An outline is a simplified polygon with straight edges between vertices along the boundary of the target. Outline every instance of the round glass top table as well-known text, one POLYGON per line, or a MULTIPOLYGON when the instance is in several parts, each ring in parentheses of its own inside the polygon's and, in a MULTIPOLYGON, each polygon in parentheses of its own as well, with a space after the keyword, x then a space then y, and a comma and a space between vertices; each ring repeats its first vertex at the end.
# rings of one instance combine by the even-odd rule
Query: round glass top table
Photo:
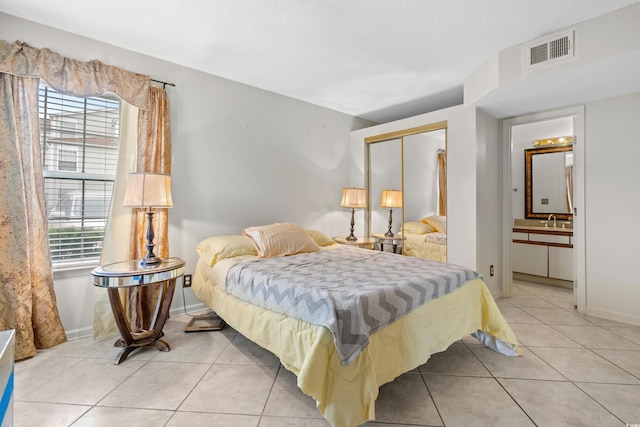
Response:
POLYGON ((353 241, 347 240, 347 236, 336 236, 331 239, 340 244, 355 246, 366 249, 371 249, 374 247, 375 241, 374 239, 366 237, 357 237, 357 240, 353 241))
POLYGON ((185 262, 178 258, 167 258, 155 266, 141 266, 138 260, 123 261, 96 267, 92 272, 94 286, 107 289, 110 302, 115 321, 121 336, 113 345, 122 349, 115 358, 115 365, 123 362, 132 351, 138 348, 151 345, 161 351, 170 351, 170 345, 160 338, 164 335, 162 330, 167 320, 175 288, 176 279, 184 274, 185 262), (132 325, 125 313, 120 294, 122 289, 128 292, 137 292, 136 287, 147 287, 147 286, 156 288, 157 296, 154 315, 141 326, 132 325))
POLYGON ((138 260, 123 261, 96 267, 92 272, 94 279, 94 285, 100 287, 109 288, 114 287, 118 288, 122 287, 141 286, 178 278, 184 274, 184 270, 185 262, 178 258, 167 258, 162 260, 160 264, 153 266, 141 266, 138 260))
POLYGON ((397 234, 393 236, 387 236, 382 233, 373 233, 372 236, 379 247, 381 251, 384 251, 384 244, 392 245, 392 253, 402 253, 402 249, 403 237, 397 234))

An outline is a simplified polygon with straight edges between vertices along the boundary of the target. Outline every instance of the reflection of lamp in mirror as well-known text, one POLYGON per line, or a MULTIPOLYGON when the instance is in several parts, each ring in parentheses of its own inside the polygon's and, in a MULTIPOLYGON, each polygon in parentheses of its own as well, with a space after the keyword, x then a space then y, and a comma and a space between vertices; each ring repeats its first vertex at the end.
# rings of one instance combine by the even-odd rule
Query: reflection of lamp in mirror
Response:
POLYGON ((153 253, 154 243, 154 231, 152 222, 155 208, 168 208, 173 207, 170 188, 171 182, 171 176, 165 175, 141 172, 128 174, 126 189, 123 204, 124 207, 142 208, 147 217, 146 243, 147 255, 138 263, 142 266, 154 266, 160 264, 162 259, 153 253))
POLYGON ((354 227, 355 223, 354 218, 355 209, 366 208, 366 194, 365 189, 361 188, 343 188, 342 195, 341 207, 351 208, 350 235, 345 239, 352 242, 357 241, 357 237, 354 234, 354 227))
POLYGON ((389 208, 390 212, 389 215, 388 230, 385 234, 386 237, 394 237, 394 233, 392 231, 392 216, 393 208, 403 208, 402 199, 402 190, 383 190, 381 199, 380 206, 381 207, 389 208))

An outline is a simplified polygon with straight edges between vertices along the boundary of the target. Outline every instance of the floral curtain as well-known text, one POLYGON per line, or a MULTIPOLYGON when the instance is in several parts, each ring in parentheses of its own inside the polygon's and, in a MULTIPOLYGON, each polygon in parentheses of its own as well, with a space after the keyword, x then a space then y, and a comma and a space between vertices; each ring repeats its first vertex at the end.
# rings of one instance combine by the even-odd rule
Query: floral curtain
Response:
POLYGON ((36 348, 50 348, 67 340, 58 314, 53 284, 52 269, 49 248, 43 178, 40 153, 38 107, 38 78, 14 76, 0 72, 0 330, 15 329, 16 336, 15 359, 19 360, 36 355, 36 348))
POLYGON ((67 340, 57 311, 51 268, 39 142, 38 87, 40 77, 57 90, 76 96, 92 96, 112 92, 142 111, 149 111, 151 94, 149 77, 133 73, 95 61, 83 62, 63 57, 46 49, 37 49, 21 42, 9 43, 0 39, 0 155, 0 329, 16 329, 16 360, 33 356, 38 348, 49 348, 67 340))
POLYGON ((130 104, 142 109, 148 110, 150 99, 149 94, 150 80, 148 76, 130 72, 113 66, 106 65, 97 60, 86 62, 80 61, 65 57, 53 52, 46 48, 40 49, 32 47, 25 43, 18 41, 11 44, 0 39, 0 72, 20 76, 41 78, 57 91, 76 96, 99 96, 111 91, 130 104))
POLYGON ((447 185, 446 162, 446 151, 438 151, 438 182, 439 192, 438 211, 438 215, 443 216, 447 216, 447 185))
MULTIPOLYGON (((171 175, 171 149, 169 119, 169 107, 165 89, 151 86, 150 91, 150 109, 146 111, 140 110, 138 120, 137 171, 171 175)), ((127 312, 132 330, 148 330, 154 313, 160 287, 155 285, 147 287, 133 287, 128 289, 128 301, 127 312)), ((145 243, 146 217, 142 209, 134 209, 135 215, 134 223, 132 228, 129 259, 136 259, 143 258, 146 253, 145 243)), ((169 257, 168 241, 168 214, 167 209, 157 209, 154 218, 155 244, 154 253, 161 258, 169 257)))

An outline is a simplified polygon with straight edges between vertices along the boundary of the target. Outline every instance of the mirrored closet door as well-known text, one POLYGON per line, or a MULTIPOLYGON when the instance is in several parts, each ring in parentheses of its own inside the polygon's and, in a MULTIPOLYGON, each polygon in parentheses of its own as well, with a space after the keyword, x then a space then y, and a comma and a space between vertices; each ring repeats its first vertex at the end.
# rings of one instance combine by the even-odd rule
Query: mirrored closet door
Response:
POLYGON ((366 185, 368 197, 367 220, 367 234, 378 241, 377 249, 392 248, 395 253, 397 247, 403 254, 442 261, 446 261, 446 121, 433 124, 366 138, 366 185))

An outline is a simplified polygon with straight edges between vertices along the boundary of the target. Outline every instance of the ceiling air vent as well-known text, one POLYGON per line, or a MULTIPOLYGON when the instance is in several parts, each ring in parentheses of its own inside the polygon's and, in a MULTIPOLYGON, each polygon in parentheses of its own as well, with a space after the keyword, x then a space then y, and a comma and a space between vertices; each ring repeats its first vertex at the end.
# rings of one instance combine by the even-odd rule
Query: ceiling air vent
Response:
POLYGON ((574 30, 569 31, 534 41, 526 46, 526 68, 532 69, 544 64, 549 64, 574 57, 574 30))

